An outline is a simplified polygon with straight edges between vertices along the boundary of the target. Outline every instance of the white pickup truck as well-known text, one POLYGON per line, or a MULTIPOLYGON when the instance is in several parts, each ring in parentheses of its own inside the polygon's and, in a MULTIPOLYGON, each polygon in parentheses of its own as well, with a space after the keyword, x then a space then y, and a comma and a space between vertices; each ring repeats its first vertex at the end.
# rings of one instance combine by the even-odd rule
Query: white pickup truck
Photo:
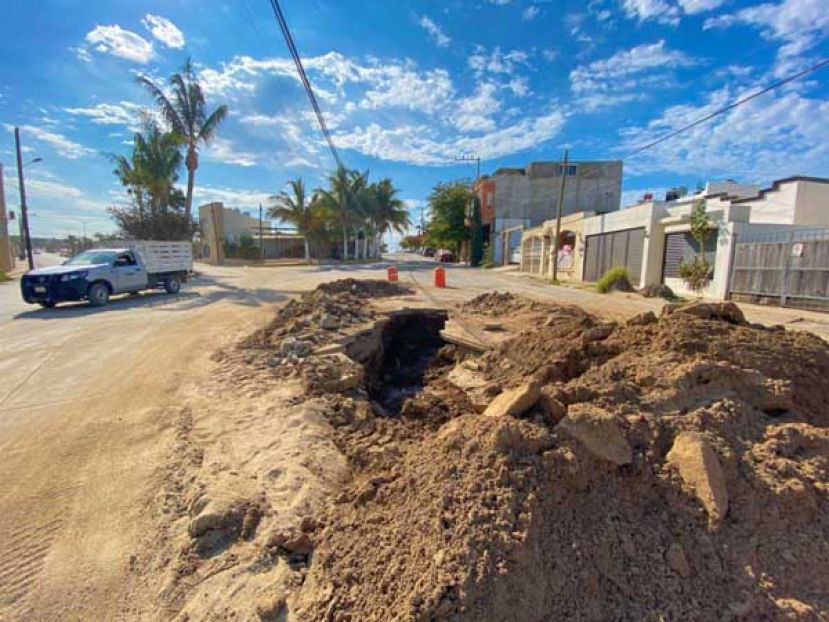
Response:
POLYGON ((86 300, 93 306, 106 306, 111 294, 130 293, 162 287, 170 294, 176 294, 192 271, 192 243, 185 241, 137 241, 126 243, 123 247, 86 250, 56 266, 32 270, 26 273, 21 280, 21 292, 25 302, 49 308, 59 302, 86 300))

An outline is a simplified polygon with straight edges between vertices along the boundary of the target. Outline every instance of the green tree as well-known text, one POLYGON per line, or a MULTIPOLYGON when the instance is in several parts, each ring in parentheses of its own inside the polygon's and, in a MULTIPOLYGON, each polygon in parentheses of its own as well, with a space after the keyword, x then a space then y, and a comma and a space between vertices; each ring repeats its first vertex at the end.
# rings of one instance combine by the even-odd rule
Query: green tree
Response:
POLYGON ((680 263, 679 270, 680 276, 695 293, 701 293, 709 283, 711 267, 705 257, 705 242, 715 230, 706 212, 704 200, 698 200, 693 207, 689 218, 691 236, 696 242, 698 246, 696 255, 692 261, 680 263))
POLYGON ((358 240, 357 231, 366 211, 363 204, 366 198, 365 193, 367 174, 361 174, 355 171, 349 171, 343 167, 339 167, 329 178, 329 189, 317 189, 320 204, 332 215, 341 231, 343 243, 342 259, 347 260, 349 254, 348 247, 349 231, 355 231, 355 258, 357 254, 357 244, 358 240))
POLYGON ((128 207, 109 207, 109 211, 124 236, 139 239, 157 239, 166 240, 189 239, 193 232, 192 224, 184 209, 185 197, 175 185, 182 160, 180 151, 181 137, 173 132, 163 132, 155 122, 145 118, 142 132, 135 133, 132 153, 128 156, 110 155, 116 167, 113 172, 125 188, 131 200, 128 207))
POLYGON ((469 239, 469 229, 465 221, 467 206, 471 198, 469 183, 461 181, 447 183, 438 183, 433 189, 428 199, 432 216, 426 227, 426 241, 428 245, 452 250, 458 256, 462 242, 469 239))
POLYGON ((304 238, 305 261, 310 261, 310 240, 319 224, 321 216, 316 194, 309 198, 306 193, 306 188, 302 179, 298 178, 289 182, 291 189, 291 194, 284 191, 269 198, 271 205, 268 210, 268 216, 292 224, 304 238))
POLYGON ((208 145, 217 134, 220 125, 228 114, 228 106, 222 105, 208 115, 206 111, 206 102, 200 85, 195 74, 191 60, 188 56, 180 73, 174 73, 169 79, 171 90, 171 98, 162 89, 145 76, 138 76, 137 81, 146 88, 155 99, 161 113, 175 133, 181 137, 186 145, 185 165, 188 171, 187 188, 184 204, 184 210, 188 221, 192 216, 192 204, 195 174, 199 164, 198 149, 200 144, 208 145))
POLYGON ((380 239, 384 234, 394 231, 402 235, 406 233, 410 225, 410 216, 404 202, 397 195, 399 191, 394 185, 391 179, 385 178, 370 186, 374 208, 374 228, 376 235, 374 240, 375 254, 380 244, 380 239))

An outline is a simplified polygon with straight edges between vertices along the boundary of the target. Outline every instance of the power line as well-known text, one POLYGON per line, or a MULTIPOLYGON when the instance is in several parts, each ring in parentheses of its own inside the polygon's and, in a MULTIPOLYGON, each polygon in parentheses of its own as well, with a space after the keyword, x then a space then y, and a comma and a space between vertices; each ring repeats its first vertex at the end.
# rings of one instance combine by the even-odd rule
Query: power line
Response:
POLYGON ((331 153, 338 167, 343 166, 319 105, 301 60, 288 25, 278 1, 279 0, 269 0, 287 45, 290 54, 295 64, 301 81, 308 97, 317 119, 321 130, 331 153))
POLYGON ((805 69, 795 73, 746 97, 740 99, 728 105, 700 118, 685 126, 662 136, 647 144, 634 150, 622 158, 628 158, 633 156, 689 130, 715 117, 750 101, 762 95, 778 88, 803 76, 829 65, 829 57, 805 69))

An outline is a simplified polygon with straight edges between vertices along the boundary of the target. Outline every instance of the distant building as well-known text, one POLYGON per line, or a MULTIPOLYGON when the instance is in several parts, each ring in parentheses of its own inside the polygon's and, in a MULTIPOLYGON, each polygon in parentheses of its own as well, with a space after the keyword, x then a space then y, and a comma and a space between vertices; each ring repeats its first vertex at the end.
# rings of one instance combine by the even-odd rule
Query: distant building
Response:
POLYGON ((566 175, 564 197, 562 205, 562 216, 583 212, 607 213, 619 209, 623 166, 622 161, 573 161, 564 172, 559 162, 532 162, 525 168, 500 168, 493 175, 482 177, 475 186, 481 205, 484 240, 493 246, 493 258, 496 264, 519 262, 522 229, 539 225, 545 221, 556 217, 558 206, 562 173, 566 175))
POLYGON ((263 222, 236 208, 226 208, 220 201, 199 206, 199 221, 201 236, 201 257, 206 263, 221 264, 234 257, 227 257, 226 249, 240 244, 243 238, 249 237, 259 251, 257 258, 265 259, 296 258, 304 258, 304 239, 302 235, 274 228, 269 219, 263 222))

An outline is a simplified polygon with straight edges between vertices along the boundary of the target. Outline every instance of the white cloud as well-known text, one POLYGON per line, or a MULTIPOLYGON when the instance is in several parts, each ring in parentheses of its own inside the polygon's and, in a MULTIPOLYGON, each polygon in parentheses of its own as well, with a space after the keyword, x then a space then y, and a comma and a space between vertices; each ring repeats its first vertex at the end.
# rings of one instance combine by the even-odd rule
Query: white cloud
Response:
POLYGON ((234 145, 230 140, 222 138, 215 138, 207 149, 205 153, 209 159, 223 163, 245 167, 250 167, 258 164, 259 160, 256 154, 239 150, 234 145))
POLYGON ((651 44, 644 44, 620 51, 608 58, 577 67, 570 74, 571 89, 580 99, 576 102, 589 110, 641 99, 646 86, 655 86, 666 80, 665 70, 693 66, 697 62, 684 53, 666 48, 664 40, 651 44))
MULTIPOLYGON (((25 141, 27 137, 32 137, 37 141, 50 146, 60 155, 68 159, 77 159, 83 156, 94 153, 94 151, 82 145, 67 138, 61 134, 30 125, 25 125, 20 127, 21 133, 21 140, 25 141)), ((5 124, 6 129, 11 132, 15 131, 13 125, 5 124)))
POLYGON ((517 77, 510 80, 507 86, 516 96, 523 97, 529 94, 530 92, 528 81, 525 77, 517 77))
POLYGON ((554 61, 559 55, 559 51, 555 49, 542 49, 542 55, 544 59, 550 62, 554 61))
POLYGON ((334 138, 337 146, 356 150, 366 155, 384 159, 423 165, 445 165, 454 163, 453 159, 458 153, 473 152, 488 160, 519 152, 542 144, 556 136, 564 125, 565 117, 561 111, 555 109, 541 116, 524 118, 516 123, 480 136, 473 137, 461 135, 438 137, 433 127, 428 125, 413 125, 384 128, 375 123, 346 132, 337 133, 334 138))
POLYGON ((678 0, 680 6, 686 14, 695 14, 710 11, 715 9, 722 5, 726 0, 678 0))
POLYGON ((88 43, 92 45, 95 50, 102 53, 106 53, 142 64, 146 64, 154 55, 153 44, 134 32, 122 29, 119 25, 103 26, 98 25, 84 37, 88 43))
POLYGON ((500 107, 500 100, 496 97, 497 87, 494 83, 484 83, 479 85, 477 91, 473 96, 461 99, 456 102, 457 110, 455 117, 455 127, 462 132, 490 132, 495 130, 496 125, 491 115, 498 111, 500 107))
POLYGON ((450 103, 454 95, 454 88, 448 72, 442 69, 420 73, 404 66, 387 64, 383 70, 375 72, 371 80, 374 87, 366 92, 360 107, 371 109, 391 106, 408 108, 429 113, 434 112, 450 103))
POLYGON ((185 44, 185 39, 183 34, 179 28, 170 20, 161 16, 148 14, 141 20, 146 29, 150 31, 154 38, 160 41, 169 48, 182 49, 185 44))
POLYGON ((522 20, 526 21, 530 21, 534 19, 539 15, 540 11, 537 6, 531 5, 522 10, 522 20))
POLYGON ((447 47, 451 41, 451 38, 444 33, 441 27, 430 18, 424 15, 419 18, 419 24, 430 36, 439 47, 447 47))
POLYGON ((501 51, 500 47, 496 46, 491 53, 487 53, 483 47, 479 45, 477 45, 473 54, 468 57, 468 65, 475 73, 479 77, 485 73, 502 74, 510 75, 516 72, 519 66, 529 66, 529 55, 523 51, 514 49, 505 53, 501 51))
POLYGON ((258 208, 259 204, 266 204, 270 196, 276 193, 277 188, 271 192, 215 186, 206 186, 201 184, 197 184, 194 191, 194 205, 201 205, 212 202, 222 202, 228 207, 236 207, 248 209, 258 208))
POLYGON ((623 0, 622 7, 627 17, 632 18, 636 18, 641 22, 654 19, 661 23, 673 25, 677 25, 680 20, 679 11, 677 7, 665 0, 623 0))
MULTIPOLYGON (((731 176, 738 174, 755 179, 771 179, 793 174, 819 174, 829 168, 829 126, 824 122, 829 114, 829 101, 807 98, 793 92, 780 92, 755 99, 631 158, 626 163, 626 169, 635 174, 661 171, 687 175, 695 174, 701 177, 731 176)), ((706 102, 700 106, 685 105, 669 107, 645 126, 623 129, 621 149, 626 152, 648 143, 657 137, 705 116, 747 94, 724 88, 710 94, 706 102)))
POLYGON ((804 55, 829 35, 829 9, 825 0, 784 0, 778 4, 765 3, 707 19, 704 24, 704 29, 729 27, 738 23, 759 28, 766 39, 782 42, 774 72, 779 77, 803 67, 806 62, 804 55))
POLYGON ((126 101, 122 101, 116 104, 102 103, 87 107, 83 107, 65 108, 64 110, 70 114, 88 117, 94 123, 100 125, 124 125, 132 130, 136 130, 141 120, 141 114, 150 114, 150 111, 141 105, 126 101))

